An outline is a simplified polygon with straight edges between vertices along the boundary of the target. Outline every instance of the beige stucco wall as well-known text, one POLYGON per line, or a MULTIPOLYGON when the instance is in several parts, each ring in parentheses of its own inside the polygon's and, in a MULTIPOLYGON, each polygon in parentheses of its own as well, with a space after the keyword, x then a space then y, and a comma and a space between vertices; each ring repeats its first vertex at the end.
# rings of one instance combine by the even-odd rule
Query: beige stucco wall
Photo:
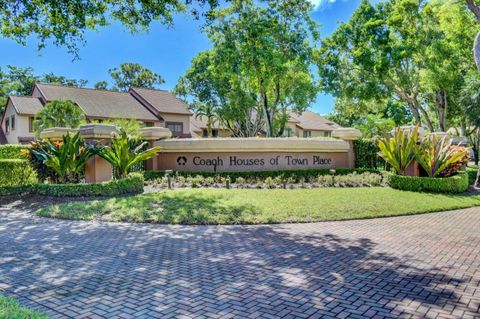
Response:
POLYGON ((18 137, 32 137, 35 135, 29 131, 29 116, 25 115, 18 115, 15 110, 10 100, 6 108, 5 112, 5 116, 2 123, 2 128, 5 134, 7 140, 9 144, 18 144, 18 137), (6 133, 6 119, 10 117, 10 124, 11 122, 11 116, 14 115, 15 117, 16 126, 14 130, 11 129, 11 123, 10 126, 10 132, 6 133))
MULTIPOLYGON (((165 122, 179 122, 183 123, 183 134, 190 134, 190 117, 191 115, 168 114, 166 114, 162 113, 161 115, 165 122)), ((166 123, 164 123, 163 126, 166 127, 166 123)))

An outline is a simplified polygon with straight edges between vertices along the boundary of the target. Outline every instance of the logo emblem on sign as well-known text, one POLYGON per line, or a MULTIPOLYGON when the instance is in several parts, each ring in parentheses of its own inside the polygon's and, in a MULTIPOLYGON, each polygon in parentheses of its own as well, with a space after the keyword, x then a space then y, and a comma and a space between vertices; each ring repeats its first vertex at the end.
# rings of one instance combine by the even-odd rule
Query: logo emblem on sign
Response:
POLYGON ((176 161, 178 162, 176 163, 180 166, 185 166, 187 162, 187 158, 184 156, 179 156, 176 161))

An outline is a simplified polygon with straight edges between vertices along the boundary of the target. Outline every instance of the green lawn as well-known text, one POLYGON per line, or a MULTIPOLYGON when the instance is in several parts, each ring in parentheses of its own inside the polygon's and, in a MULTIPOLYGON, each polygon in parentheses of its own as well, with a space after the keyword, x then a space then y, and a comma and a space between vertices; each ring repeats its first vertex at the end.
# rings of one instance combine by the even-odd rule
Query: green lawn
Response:
POLYGON ((38 210, 37 215, 65 219, 84 220, 100 219, 107 221, 146 222, 176 224, 249 224, 338 220, 414 214, 480 206, 480 195, 448 195, 408 192, 385 188, 320 188, 316 189, 274 190, 242 189, 227 190, 223 189, 181 189, 143 195, 54 205, 38 210))
POLYGON ((15 300, 0 295, 0 319, 47 319, 48 317, 37 312, 29 310, 25 308, 20 305, 15 300))

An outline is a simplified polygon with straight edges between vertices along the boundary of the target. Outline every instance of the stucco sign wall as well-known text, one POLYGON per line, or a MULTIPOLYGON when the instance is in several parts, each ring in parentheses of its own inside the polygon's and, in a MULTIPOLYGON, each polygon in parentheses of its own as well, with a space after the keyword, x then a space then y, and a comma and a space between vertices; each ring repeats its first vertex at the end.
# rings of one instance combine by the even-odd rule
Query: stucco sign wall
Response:
POLYGON ((154 160, 154 170, 168 170, 194 172, 221 172, 277 170, 319 169, 340 168, 354 168, 354 157, 351 140, 345 140, 337 138, 252 138, 220 138, 216 139, 180 139, 159 141, 154 144, 161 147, 161 152, 154 160))
POLYGON ((172 169, 176 171, 207 172, 245 171, 302 169, 308 169, 315 168, 319 169, 330 168, 349 168, 348 153, 280 153, 274 152, 268 153, 266 152, 256 153, 198 153, 163 153, 158 156, 158 166, 160 170, 172 169))

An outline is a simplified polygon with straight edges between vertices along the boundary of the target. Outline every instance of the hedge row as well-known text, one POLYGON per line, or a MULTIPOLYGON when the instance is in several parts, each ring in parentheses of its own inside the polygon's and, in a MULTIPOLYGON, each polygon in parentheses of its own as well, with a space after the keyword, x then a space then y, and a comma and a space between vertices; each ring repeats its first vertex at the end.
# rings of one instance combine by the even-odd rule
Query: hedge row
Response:
POLYGON ((353 147, 355 155, 355 167, 361 168, 376 169, 380 169, 384 168, 386 164, 384 160, 378 155, 379 149, 375 141, 371 139, 361 139, 359 140, 353 141, 353 147))
POLYGON ((401 190, 421 192, 422 191, 440 193, 461 193, 467 191, 469 185, 468 174, 465 172, 461 172, 456 175, 444 178, 414 177, 416 176, 404 176, 391 174, 386 178, 390 187, 401 190))
POLYGON ((131 173, 127 178, 100 183, 92 184, 38 184, 14 186, 0 187, 0 195, 37 194, 37 195, 59 197, 76 197, 107 196, 112 196, 126 194, 137 194, 143 192, 144 179, 142 175, 138 173, 131 173))
MULTIPOLYGON (((246 179, 258 178, 261 179, 282 177, 280 178, 293 178, 297 183, 300 178, 306 179, 323 175, 327 175, 331 174, 331 170, 327 169, 308 169, 306 170, 289 170, 267 171, 233 172, 175 172, 175 176, 182 176, 186 177, 199 175, 205 177, 213 177, 218 176, 228 178, 233 181, 240 177, 246 179)), ((373 173, 381 173, 379 170, 359 168, 361 169, 335 169, 335 175, 347 175, 355 172, 360 173, 370 172, 373 173)), ((144 173, 145 180, 152 180, 164 177, 166 173, 163 171, 145 171, 144 173)))
POLYGON ((4 145, 0 145, 0 159, 25 159, 25 157, 22 151, 30 149, 28 148, 30 147, 26 145, 16 144, 6 144, 4 145))
POLYGON ((36 183, 36 175, 30 164, 28 160, 22 159, 0 159, 0 186, 11 186, 27 184, 36 183))
POLYGON ((472 185, 475 183, 477 176, 478 172, 478 168, 474 167, 467 167, 466 171, 468 175, 469 180, 469 184, 472 185))

